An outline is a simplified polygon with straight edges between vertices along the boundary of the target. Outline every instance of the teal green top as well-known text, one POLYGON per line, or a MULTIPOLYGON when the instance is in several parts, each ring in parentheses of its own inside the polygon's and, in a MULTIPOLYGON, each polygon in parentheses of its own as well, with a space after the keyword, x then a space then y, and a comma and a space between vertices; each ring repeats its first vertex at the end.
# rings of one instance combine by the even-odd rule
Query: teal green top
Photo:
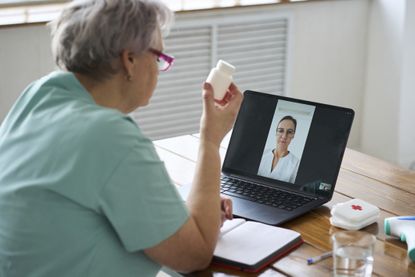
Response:
POLYGON ((0 276, 100 276, 155 276, 161 266, 147 258, 143 250, 159 243, 175 233, 188 218, 188 211, 171 181, 150 140, 145 137, 130 117, 118 111, 98 106, 71 72, 54 72, 31 84, 21 95, 0 127, 0 276))

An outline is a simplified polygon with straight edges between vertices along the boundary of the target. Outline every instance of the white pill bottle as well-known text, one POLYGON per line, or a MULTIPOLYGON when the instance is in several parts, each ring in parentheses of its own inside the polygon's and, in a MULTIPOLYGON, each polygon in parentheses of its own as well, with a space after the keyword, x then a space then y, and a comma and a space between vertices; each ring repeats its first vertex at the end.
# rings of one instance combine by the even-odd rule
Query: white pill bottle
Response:
POLYGON ((214 95, 215 100, 222 101, 225 96, 226 92, 233 80, 232 75, 235 70, 234 66, 222 60, 219 60, 215 68, 212 69, 206 80, 206 82, 210 83, 213 87, 214 95))

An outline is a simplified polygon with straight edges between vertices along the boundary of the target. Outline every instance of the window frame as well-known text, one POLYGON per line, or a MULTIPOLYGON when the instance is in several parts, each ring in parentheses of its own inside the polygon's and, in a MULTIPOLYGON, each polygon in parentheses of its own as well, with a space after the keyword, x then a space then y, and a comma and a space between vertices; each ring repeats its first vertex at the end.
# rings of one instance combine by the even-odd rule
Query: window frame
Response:
MULTIPOLYGON (((0 0, 0 26, 21 25, 37 23, 45 23, 50 21, 56 17, 64 6, 65 6, 72 1, 69 0, 0 0)), ((204 5, 195 5, 195 0, 177 0, 174 2, 171 0, 161 0, 165 3, 175 12, 181 12, 203 10, 222 9, 227 8, 257 6, 281 4, 290 4, 321 1, 334 1, 332 0, 234 0, 233 2, 216 0, 203 1, 204 5)))

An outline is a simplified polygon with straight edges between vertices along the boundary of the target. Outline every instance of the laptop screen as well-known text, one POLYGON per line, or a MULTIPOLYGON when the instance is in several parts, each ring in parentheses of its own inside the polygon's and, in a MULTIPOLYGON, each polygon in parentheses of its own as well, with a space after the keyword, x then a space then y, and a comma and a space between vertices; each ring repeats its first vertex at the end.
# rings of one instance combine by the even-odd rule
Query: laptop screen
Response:
POLYGON ((331 197, 337 178, 354 116, 354 111, 350 109, 251 91, 245 91, 244 99, 235 124, 226 155, 222 170, 226 174, 231 174, 288 189, 324 197, 331 197))

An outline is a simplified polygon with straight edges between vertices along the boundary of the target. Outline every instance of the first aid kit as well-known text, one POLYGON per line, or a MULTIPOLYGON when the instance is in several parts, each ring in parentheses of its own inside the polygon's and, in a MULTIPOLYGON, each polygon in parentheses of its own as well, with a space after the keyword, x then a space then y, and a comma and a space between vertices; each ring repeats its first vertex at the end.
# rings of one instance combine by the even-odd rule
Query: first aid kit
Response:
POLYGON ((353 199, 346 202, 336 204, 332 207, 331 212, 332 217, 330 219, 330 223, 334 226, 339 227, 343 229, 350 230, 358 230, 363 228, 377 221, 378 220, 380 211, 379 208, 363 200, 359 199, 353 199))

